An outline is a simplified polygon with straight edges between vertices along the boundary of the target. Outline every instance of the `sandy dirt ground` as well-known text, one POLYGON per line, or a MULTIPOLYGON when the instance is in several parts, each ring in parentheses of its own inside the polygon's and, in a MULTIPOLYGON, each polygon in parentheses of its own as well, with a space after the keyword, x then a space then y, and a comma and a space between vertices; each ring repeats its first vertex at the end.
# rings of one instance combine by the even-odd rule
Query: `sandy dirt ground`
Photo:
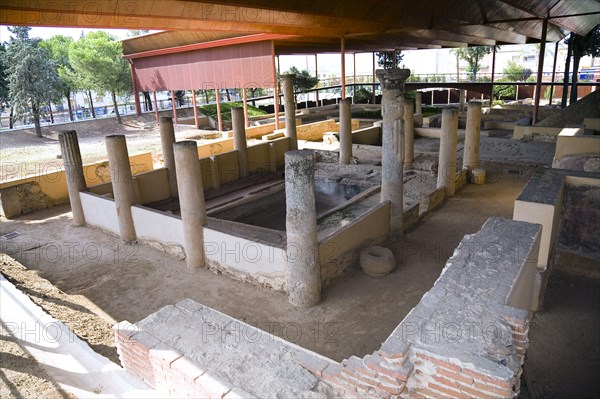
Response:
MULTIPOLYGON (((56 207, 8 221, 3 221, 3 231, 17 231, 23 235, 2 243, 1 249, 69 295, 91 302, 98 316, 108 321, 128 320, 134 322, 163 307, 186 298, 190 298, 266 330, 270 325, 275 334, 337 360, 354 355, 362 356, 377 349, 437 278, 447 259, 464 235, 476 232, 490 215, 512 217, 512 203, 527 180, 527 173, 519 176, 503 175, 497 181, 481 186, 469 186, 434 212, 428 215, 411 230, 402 241, 391 245, 396 254, 399 266, 392 274, 384 278, 367 277, 356 264, 341 279, 324 289, 322 305, 306 310, 292 308, 284 295, 232 280, 204 269, 196 270, 187 269, 184 262, 173 258, 160 251, 141 245, 124 245, 117 237, 93 228, 72 226, 67 206, 56 207), (465 209, 469 209, 470 217, 464 218, 465 209), (440 225, 452 226, 447 229, 439 229, 440 225)), ((10 270, 5 270, 9 277, 13 274, 10 270)))
MULTIPOLYGON (((0 132, 1 165, 0 172, 0 180, 9 180, 46 171, 52 171, 63 167, 63 162, 59 157, 61 153, 58 138, 59 131, 72 130, 77 131, 83 163, 90 163, 107 159, 105 141, 104 136, 119 134, 126 135, 129 154, 152 151, 155 164, 160 165, 162 161, 160 146, 159 128, 155 125, 154 114, 144 114, 139 119, 129 116, 123 117, 123 125, 118 125, 114 119, 100 119, 96 121, 77 122, 45 127, 42 128, 43 138, 38 138, 32 129, 0 132)), ((206 141, 201 138, 203 131, 193 129, 193 126, 177 125, 175 129, 177 140, 190 139, 195 139, 202 143, 206 141)), ((190 110, 183 110, 182 118, 190 110)))
MULTIPOLYGON (((488 172, 487 184, 480 186, 469 185, 437 210, 427 215, 398 242, 388 243, 396 255, 398 266, 387 278, 367 277, 356 264, 342 277, 323 290, 323 302, 317 307, 303 310, 292 308, 285 295, 233 280, 204 269, 195 270, 187 269, 184 262, 143 244, 125 245, 116 236, 93 228, 72 226, 68 204, 24 215, 14 220, 1 219, 0 233, 16 231, 22 235, 0 242, 0 248, 25 266, 6 260, 1 262, 1 272, 47 311, 64 322, 99 353, 116 360, 110 327, 120 320, 137 321, 165 306, 190 298, 336 360, 341 360, 352 355, 362 356, 376 350, 408 312, 412 309, 437 278, 446 261, 464 235, 476 232, 490 215, 511 218, 514 201, 527 181, 535 165, 549 165, 555 148, 552 143, 514 141, 497 138, 482 138, 482 160, 488 172)), ((160 158, 158 132, 151 116, 148 121, 126 121, 125 125, 107 127, 99 122, 97 126, 77 127, 85 163, 105 158, 104 136, 117 133, 126 135, 131 152, 153 150, 158 162, 160 158)), ((47 131, 44 139, 37 139, 32 132, 13 136, 2 133, 0 137, 3 167, 11 162, 56 163, 59 150, 56 131, 47 131)), ((417 139, 416 151, 425 154, 438 152, 439 140, 417 139)), ((10 356, 11 362, 22 362, 10 369, 26 370, 31 359, 25 354, 10 356)), ((539 335, 539 341, 545 341, 557 322, 548 317, 546 333, 539 335)), ((195 136, 184 127, 177 127, 178 138, 195 136)), ((543 359, 548 350, 532 346, 530 352, 537 351, 538 359, 543 359)), ((44 378, 37 383, 31 382, 33 389, 44 389, 44 378)), ((565 309, 559 308, 556 318, 564 320, 565 309)), ((558 359, 563 352, 557 351, 554 357, 558 359)), ((540 396, 548 399, 562 396, 540 396)), ((0 388, 10 390, 10 384, 0 388)), ((423 184, 431 184, 427 178, 423 184)))
POLYGON ((0 323, 0 398, 34 398, 57 399, 75 399, 75 397, 65 392, 50 380, 44 369, 26 352, 23 349, 5 327, 4 324, 0 323))

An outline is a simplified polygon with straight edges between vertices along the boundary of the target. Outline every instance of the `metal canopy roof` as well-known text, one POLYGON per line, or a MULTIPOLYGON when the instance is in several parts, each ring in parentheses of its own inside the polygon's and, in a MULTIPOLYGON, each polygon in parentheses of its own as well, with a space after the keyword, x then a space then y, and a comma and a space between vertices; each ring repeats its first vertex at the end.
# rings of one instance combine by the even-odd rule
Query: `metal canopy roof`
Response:
POLYGON ((276 41, 276 53, 282 54, 328 52, 339 52, 341 36, 345 38, 346 51, 371 51, 393 49, 454 47, 472 45, 517 44, 540 42, 542 29, 542 19, 549 18, 547 41, 559 41, 571 31, 584 35, 600 22, 600 0, 594 0, 330 0, 326 1, 290 0, 163 0, 127 1, 99 0, 92 2, 57 2, 41 0, 3 0, 0 4, 0 24, 15 25, 64 26, 166 30, 173 32, 150 35, 124 41, 126 54, 260 33, 291 35, 276 41))

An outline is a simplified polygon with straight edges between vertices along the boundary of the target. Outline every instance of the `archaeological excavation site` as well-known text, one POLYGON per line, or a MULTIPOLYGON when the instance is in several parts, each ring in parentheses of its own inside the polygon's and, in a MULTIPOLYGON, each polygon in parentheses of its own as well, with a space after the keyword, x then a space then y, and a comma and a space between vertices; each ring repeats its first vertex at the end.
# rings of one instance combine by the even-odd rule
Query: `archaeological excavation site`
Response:
MULTIPOLYGON (((328 6, 298 1, 156 1, 93 5, 4 0, 0 5, 0 25, 49 27, 141 30, 117 41, 130 89, 121 114, 114 93, 114 113, 76 120, 80 107, 65 122, 58 122, 62 104, 45 124, 27 125, 14 100, 1 99, 0 266, 0 397, 271 398, 517 398, 524 399, 597 398, 600 391, 600 100, 600 5, 595 1, 546 0, 422 1, 418 6, 407 2, 331 0, 328 6), (497 65, 514 63, 511 46, 533 45, 536 67, 514 81, 497 65), (422 52, 446 50, 451 73, 432 75, 422 52), (298 56, 307 73, 281 66, 298 56), (574 82, 570 85, 565 63, 572 63, 574 82), (368 74, 360 74, 360 57, 366 59, 368 74), (575 55, 586 37, 590 49, 575 55)), ((24 104, 37 113, 33 98, 24 104)))

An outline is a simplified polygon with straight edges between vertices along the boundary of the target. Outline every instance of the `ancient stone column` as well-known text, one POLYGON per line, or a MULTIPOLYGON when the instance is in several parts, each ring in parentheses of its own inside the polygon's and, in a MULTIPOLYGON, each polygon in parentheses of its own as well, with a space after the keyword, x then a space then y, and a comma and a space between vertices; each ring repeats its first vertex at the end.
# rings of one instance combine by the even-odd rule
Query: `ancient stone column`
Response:
POLYGON ((403 115, 404 123, 404 150, 404 161, 403 165, 405 169, 412 169, 414 158, 414 104, 410 101, 404 104, 404 117, 403 115))
POLYGON ((465 90, 461 90, 463 89, 459 90, 459 107, 458 111, 461 112, 465 111, 464 110, 464 106, 465 102, 466 94, 465 90))
POLYGON ((161 144, 165 168, 167 169, 167 173, 170 195, 172 197, 178 197, 177 182, 177 178, 176 169, 173 152, 173 145, 176 141, 175 137, 173 121, 172 117, 160 117, 159 121, 160 127, 160 132, 161 144))
POLYGON ((320 268, 318 256, 317 227, 314 182, 315 157, 313 152, 309 150, 286 151, 285 159, 286 226, 287 242, 287 262, 286 283, 290 301, 294 306, 304 308, 316 305, 320 300, 321 285, 320 268))
POLYGON ((125 136, 123 135, 111 135, 105 137, 109 163, 110 174, 112 182, 114 200, 117 213, 121 239, 127 242, 131 242, 136 240, 136 233, 132 217, 131 206, 135 204, 135 189, 131 169, 125 136))
POLYGON ((390 237, 397 237, 401 235, 403 230, 403 181, 404 135, 403 118, 404 112, 403 103, 404 83, 410 74, 410 69, 386 69, 375 71, 381 84, 382 90, 382 114, 383 118, 382 135, 382 175, 381 202, 390 201, 390 237))
POLYGON ((206 210, 200 166, 198 154, 197 142, 191 141, 181 141, 174 144, 174 153, 175 161, 178 172, 178 185, 180 210, 183 228, 185 246, 186 262, 187 266, 193 268, 201 267, 205 266, 205 259, 203 225, 206 223, 206 210))
POLYGON ((418 91, 416 92, 415 109, 415 113, 418 114, 422 114, 422 92, 418 91))
POLYGON ((82 205, 79 193, 87 190, 83 170, 82 160, 76 131, 59 132, 59 140, 62 157, 65 169, 69 199, 72 211, 74 225, 79 226, 86 224, 82 205))
POLYGON ((284 74, 282 77, 284 99, 285 119, 285 136, 290 138, 290 150, 297 150, 298 147, 297 142, 296 119, 295 114, 296 109, 294 91, 295 75, 291 74, 284 74))
POLYGON ((463 169, 466 169, 470 171, 479 166, 480 131, 482 106, 481 102, 472 101, 468 103, 467 110, 467 116, 464 148, 463 163, 463 169))
POLYGON ((340 115, 340 132, 339 136, 340 140, 340 147, 339 164, 349 164, 352 156, 352 127, 351 122, 352 100, 351 98, 347 98, 340 101, 339 105, 340 115))
POLYGON ((439 156, 438 174, 437 181, 437 188, 444 188, 447 196, 453 196, 455 193, 456 169, 457 136, 458 124, 458 117, 457 110, 453 108, 445 108, 442 112, 442 123, 439 156))
POLYGON ((233 128, 234 148, 238 153, 240 177, 248 177, 248 166, 247 143, 245 127, 245 118, 244 109, 241 107, 232 107, 232 122, 233 128))

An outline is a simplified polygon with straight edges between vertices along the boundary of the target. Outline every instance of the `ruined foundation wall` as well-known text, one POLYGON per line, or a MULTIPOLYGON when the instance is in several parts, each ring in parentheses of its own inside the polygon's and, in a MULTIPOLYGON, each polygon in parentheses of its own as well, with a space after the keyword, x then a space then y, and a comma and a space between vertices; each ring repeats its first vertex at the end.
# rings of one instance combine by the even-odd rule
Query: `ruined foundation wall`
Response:
MULTIPOLYGON (((56 166, 49 166, 41 170, 35 171, 35 175, 14 179, 0 183, 0 210, 3 215, 8 218, 36 210, 50 207, 68 202, 67 178, 62 161, 57 161, 56 166)), ((84 178, 88 187, 111 181, 107 160, 83 165, 84 178)), ((149 171, 153 170, 152 154, 148 152, 130 156, 131 171, 134 176, 149 171)), ((19 172, 16 164, 14 172, 19 172)), ((9 168, 8 164, 4 166, 5 170, 9 168)))
POLYGON ((117 348, 123 366, 156 388, 181 396, 256 397, 296 397, 437 398, 441 397, 500 398, 518 397, 524 357, 528 344, 528 311, 531 287, 515 283, 523 280, 535 267, 540 231, 540 226, 498 218, 490 218, 480 231, 463 239, 432 288, 391 334, 378 351, 363 357, 352 357, 340 363, 301 348, 270 333, 267 326, 254 327, 190 300, 166 307, 133 325, 123 321, 116 326, 117 348), (238 367, 242 358, 244 369, 238 367), (509 301, 519 308, 506 305, 509 301))
POLYGON ((386 239, 389 231, 389 202, 379 204, 363 215, 354 220, 349 224, 339 229, 329 236, 322 238, 319 242, 319 262, 321 266, 321 278, 324 284, 330 283, 332 279, 340 275, 351 265, 357 261, 361 250, 370 245, 380 244, 386 239))

